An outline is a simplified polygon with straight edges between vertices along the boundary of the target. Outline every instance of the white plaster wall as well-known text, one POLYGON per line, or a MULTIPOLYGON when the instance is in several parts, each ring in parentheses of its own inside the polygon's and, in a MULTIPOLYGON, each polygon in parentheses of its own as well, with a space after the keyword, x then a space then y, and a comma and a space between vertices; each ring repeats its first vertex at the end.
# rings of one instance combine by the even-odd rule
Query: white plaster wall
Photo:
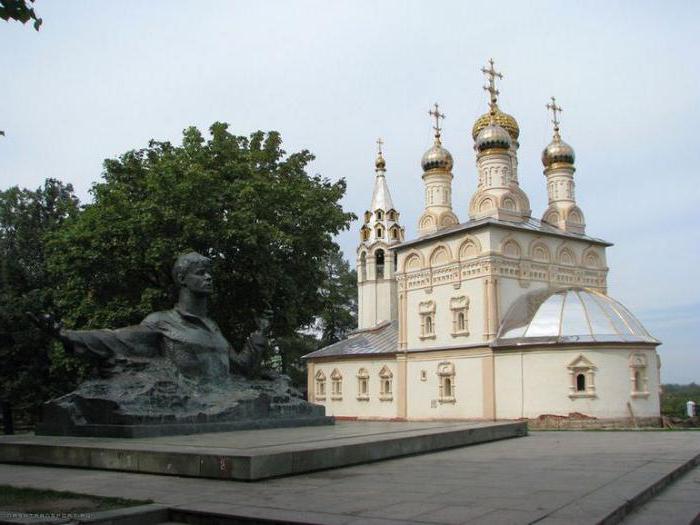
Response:
POLYGON ((497 419, 535 418, 543 414, 567 415, 573 411, 600 418, 623 418, 631 416, 626 403, 630 402, 636 417, 658 417, 660 412, 656 354, 653 349, 645 348, 617 348, 576 349, 554 349, 538 351, 512 352, 497 354, 495 358, 496 398, 497 419), (596 398, 569 398, 571 379, 567 366, 581 354, 597 367, 595 374, 596 398), (632 387, 629 357, 634 352, 644 353, 647 357, 647 376, 649 397, 645 398, 632 398, 631 393, 632 387))
POLYGON ((428 348, 435 347, 456 346, 483 342, 484 312, 483 289, 483 279, 471 279, 460 283, 459 288, 455 288, 452 284, 445 284, 433 287, 429 294, 425 289, 410 290, 407 294, 407 338, 408 348, 428 348), (469 334, 453 336, 453 312, 450 308, 450 298, 464 296, 469 298, 470 304, 467 319, 469 334), (421 317, 419 311, 419 303, 432 300, 436 303, 435 316, 435 338, 421 339, 421 317))
POLYGON ((453 418, 476 419, 483 418, 484 409, 482 371, 483 357, 476 356, 470 357, 419 359, 409 359, 407 366, 407 414, 408 418, 421 419, 448 419, 453 418), (437 373, 438 365, 443 362, 454 363, 455 369, 454 383, 455 387, 455 403, 440 403, 439 398, 439 377, 437 373), (426 370, 426 381, 421 381, 421 370, 426 370))
POLYGON ((392 418, 397 417, 397 407, 398 385, 397 367, 395 359, 391 356, 383 359, 358 359, 315 363, 314 375, 321 369, 326 377, 326 392, 325 401, 315 399, 311 401, 326 407, 326 415, 334 416, 392 418), (393 376, 392 384, 393 400, 389 401, 379 400, 380 382, 379 372, 386 364, 392 372, 393 376), (369 373, 369 400, 360 402, 357 398, 358 390, 358 381, 357 374, 360 368, 366 368, 369 373), (342 389, 342 400, 332 400, 332 385, 331 374, 336 367, 343 376, 342 389))

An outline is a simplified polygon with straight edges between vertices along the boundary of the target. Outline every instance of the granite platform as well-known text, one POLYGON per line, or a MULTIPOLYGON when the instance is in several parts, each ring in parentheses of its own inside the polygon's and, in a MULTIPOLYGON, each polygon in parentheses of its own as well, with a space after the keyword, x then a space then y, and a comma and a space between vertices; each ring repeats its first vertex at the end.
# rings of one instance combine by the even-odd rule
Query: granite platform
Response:
POLYGON ((0 463, 28 464, 86 468, 166 475, 251 481, 366 463, 404 456, 419 454, 527 435, 526 422, 486 423, 442 422, 382 422, 376 421, 328 426, 238 431, 179 436, 134 438, 129 439, 23 435, 0 437, 0 463))

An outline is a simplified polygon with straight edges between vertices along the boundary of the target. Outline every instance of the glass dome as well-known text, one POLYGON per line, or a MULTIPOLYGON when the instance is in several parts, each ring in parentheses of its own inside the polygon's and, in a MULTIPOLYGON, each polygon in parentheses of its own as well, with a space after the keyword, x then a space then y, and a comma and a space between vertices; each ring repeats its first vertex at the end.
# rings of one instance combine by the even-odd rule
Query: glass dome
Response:
POLYGON ((532 292, 519 298, 508 311, 501 325, 495 345, 526 345, 548 343, 635 342, 659 344, 658 340, 651 336, 643 326, 622 304, 603 294, 592 290, 580 288, 570 288, 553 291, 549 290, 532 292))

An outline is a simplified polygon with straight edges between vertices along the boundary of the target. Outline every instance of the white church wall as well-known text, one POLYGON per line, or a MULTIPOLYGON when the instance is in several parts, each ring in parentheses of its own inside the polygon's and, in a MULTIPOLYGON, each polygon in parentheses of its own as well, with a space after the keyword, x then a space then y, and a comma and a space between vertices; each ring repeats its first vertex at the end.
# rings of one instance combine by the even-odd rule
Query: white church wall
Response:
POLYGON ((481 279, 473 279, 462 282, 457 289, 453 284, 433 286, 429 294, 425 289, 412 290, 407 293, 407 324, 406 329, 408 348, 452 347, 483 342, 484 313, 483 308, 483 284, 481 279), (452 307, 460 304, 461 298, 469 299, 469 306, 466 310, 466 331, 460 331, 455 325, 455 311, 452 307), (423 313, 420 312, 433 308, 433 336, 422 333, 423 313), (432 301, 434 306, 427 306, 432 301))
POLYGON ((483 357, 477 355, 456 357, 450 356, 427 358, 411 356, 407 364, 407 414, 409 419, 481 419, 484 415, 483 357), (453 400, 441 397, 439 368, 441 364, 453 365, 454 373, 453 379, 454 385, 453 400))
POLYGON ((377 359, 363 359, 359 358, 342 360, 317 362, 314 366, 314 374, 321 370, 326 378, 326 392, 324 400, 315 399, 310 401, 325 406, 327 415, 345 417, 374 418, 397 418, 398 377, 396 361, 393 355, 377 359), (380 388, 380 374, 385 367, 391 372, 391 383, 392 391, 391 395, 381 395, 380 388), (337 369, 342 377, 342 395, 333 395, 331 374, 337 369), (367 396, 360 396, 358 372, 364 368, 368 373, 367 383, 368 391, 367 396))
POLYGON ((496 355, 495 362, 497 419, 509 419, 522 417, 535 418, 543 414, 567 415, 574 412, 600 418, 622 418, 631 417, 627 402, 631 404, 635 417, 655 417, 659 415, 658 377, 655 350, 647 348, 599 348, 591 349, 579 348, 500 353, 496 355), (570 366, 581 356, 592 365, 592 385, 586 369, 587 392, 583 393, 576 392, 572 387, 573 375, 570 366), (630 365, 630 357, 634 354, 642 354, 646 357, 645 386, 646 395, 633 394, 633 370, 630 365))

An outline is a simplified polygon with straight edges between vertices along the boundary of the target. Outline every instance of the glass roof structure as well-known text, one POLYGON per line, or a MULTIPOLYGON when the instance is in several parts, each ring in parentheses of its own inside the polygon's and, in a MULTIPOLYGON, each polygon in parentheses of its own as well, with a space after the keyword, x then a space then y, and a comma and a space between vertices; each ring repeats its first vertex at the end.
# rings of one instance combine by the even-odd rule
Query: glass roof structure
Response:
POLYGON ((639 321, 620 303, 604 294, 584 288, 571 288, 554 291, 550 290, 532 292, 519 298, 508 311, 501 325, 494 346, 502 346, 565 343, 629 343, 633 342, 659 344, 658 340, 651 336, 639 321))

